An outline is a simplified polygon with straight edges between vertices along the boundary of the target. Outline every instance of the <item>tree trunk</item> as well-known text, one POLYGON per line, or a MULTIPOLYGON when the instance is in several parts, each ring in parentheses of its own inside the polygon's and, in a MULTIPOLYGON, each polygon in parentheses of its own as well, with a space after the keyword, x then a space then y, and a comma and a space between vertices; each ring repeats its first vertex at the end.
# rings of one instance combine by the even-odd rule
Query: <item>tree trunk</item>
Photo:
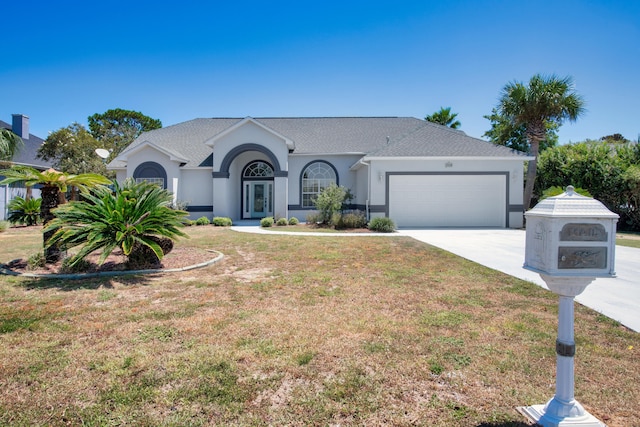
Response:
MULTIPOLYGON (((59 189, 54 186, 43 186, 41 190, 41 217, 43 222, 43 226, 46 226, 54 217, 51 210, 58 206, 59 189)), ((56 231, 54 230, 44 233, 43 234, 43 243, 45 259, 47 263, 54 263, 60 260, 63 253, 59 245, 54 245, 47 247, 46 243, 56 231)))
POLYGON ((523 200, 524 210, 526 211, 531 207, 531 203, 537 172, 537 162, 538 158, 540 141, 544 140, 545 132, 544 124, 542 124, 542 133, 534 125, 527 133, 527 139, 529 140, 530 148, 530 155, 534 157, 534 159, 529 161, 527 169, 526 181, 523 200))

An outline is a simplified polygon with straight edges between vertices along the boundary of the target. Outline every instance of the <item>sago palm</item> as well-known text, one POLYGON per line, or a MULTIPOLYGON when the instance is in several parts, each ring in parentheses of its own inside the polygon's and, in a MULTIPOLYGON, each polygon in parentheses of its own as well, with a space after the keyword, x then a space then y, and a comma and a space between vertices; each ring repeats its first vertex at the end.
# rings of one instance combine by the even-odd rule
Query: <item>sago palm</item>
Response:
POLYGON ((548 123, 554 123, 559 126, 565 121, 574 121, 584 113, 584 99, 575 92, 572 77, 560 78, 554 75, 546 76, 536 74, 530 80, 528 85, 518 82, 509 82, 502 90, 497 109, 499 113, 510 120, 514 126, 524 125, 527 140, 529 144, 529 153, 534 159, 529 162, 524 193, 524 206, 525 210, 530 207, 537 171, 537 160, 540 142, 546 138, 548 123))
POLYGON ((136 183, 133 179, 128 179, 121 185, 115 182, 113 191, 106 187, 98 187, 90 194, 84 194, 84 201, 76 201, 60 206, 54 211, 56 218, 50 222, 44 231, 55 231, 48 244, 62 244, 68 248, 81 246, 80 250, 74 257, 70 265, 75 264, 96 250, 103 250, 98 263, 103 263, 116 248, 120 248, 125 256, 131 258, 136 247, 148 247, 160 261, 164 254, 156 238, 163 237, 173 240, 187 235, 180 230, 186 218, 187 212, 171 209, 172 195, 156 185, 145 182, 136 183))

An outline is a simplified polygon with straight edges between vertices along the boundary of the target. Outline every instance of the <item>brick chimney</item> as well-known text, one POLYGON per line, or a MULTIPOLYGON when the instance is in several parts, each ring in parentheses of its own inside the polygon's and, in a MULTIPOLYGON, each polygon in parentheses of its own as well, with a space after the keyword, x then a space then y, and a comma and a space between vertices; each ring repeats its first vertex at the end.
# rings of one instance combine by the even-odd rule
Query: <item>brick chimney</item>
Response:
POLYGON ((12 131, 17 135, 26 140, 29 139, 29 117, 22 114, 12 114, 12 131))

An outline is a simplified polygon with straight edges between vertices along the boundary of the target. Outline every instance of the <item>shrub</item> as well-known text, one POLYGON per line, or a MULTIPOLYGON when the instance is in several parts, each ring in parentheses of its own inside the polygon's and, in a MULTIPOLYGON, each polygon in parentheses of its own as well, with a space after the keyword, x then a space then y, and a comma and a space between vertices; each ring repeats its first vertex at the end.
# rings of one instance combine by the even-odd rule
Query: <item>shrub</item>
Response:
POLYGON ((103 262, 115 248, 120 248, 126 257, 135 256, 141 246, 148 247, 159 260, 164 256, 166 246, 157 239, 164 238, 171 240, 186 236, 180 229, 183 225, 187 212, 171 209, 170 204, 173 197, 170 193, 156 185, 145 182, 136 183, 133 179, 127 179, 122 185, 114 181, 113 188, 98 186, 92 192, 84 194, 84 200, 61 205, 54 211, 56 217, 45 227, 44 232, 56 231, 46 245, 61 244, 69 248, 80 246, 80 251, 69 261, 71 266, 83 259, 89 254, 99 249, 103 250, 98 263, 103 262))
POLYGON ((8 205, 9 214, 7 218, 11 223, 31 226, 35 225, 39 222, 40 216, 41 198, 33 198, 26 200, 18 196, 11 200, 8 205))
POLYGON ((321 222, 321 218, 319 213, 317 212, 311 212, 306 215, 306 223, 312 225, 313 225, 317 224, 321 222))
POLYGON ((287 226, 288 224, 288 220, 285 218, 279 218, 276 223, 277 226, 287 226))
POLYGON ((9 227, 9 222, 7 221, 2 220, 1 222, 0 220, 0 232, 2 232, 6 231, 9 227))
POLYGON ((341 215, 339 223, 334 223, 336 228, 367 228, 367 222, 366 217, 364 213, 360 211, 352 211, 354 212, 345 213, 341 215))
MULTIPOLYGON (((553 186, 543 191, 542 195, 539 200, 543 200, 549 197, 557 196, 565 192, 566 189, 564 189, 558 186, 553 186)), ((574 191, 578 194, 588 197, 593 197, 587 190, 580 188, 575 188, 574 191)))
POLYGON ((46 261, 43 253, 38 253, 31 255, 27 260, 27 269, 30 270, 35 270, 39 268, 43 267, 46 265, 46 261))
POLYGON ((202 216, 195 221, 195 225, 200 226, 207 225, 211 224, 210 223, 209 219, 205 216, 202 216))
POLYGON ((84 272, 88 271, 90 267, 90 263, 84 259, 74 260, 74 257, 67 257, 62 260, 60 271, 63 273, 77 273, 84 272))
POLYGON ((225 217, 214 217, 212 220, 212 224, 215 226, 220 226, 224 227, 233 225, 232 224, 232 222, 231 218, 225 217))
POLYGON ((378 232, 393 232, 395 229, 395 225, 393 221, 387 217, 376 217, 371 220, 368 227, 370 230, 378 232))
POLYGON ((317 197, 314 201, 314 204, 320 215, 320 222, 330 225, 334 215, 340 211, 347 196, 347 191, 344 187, 331 184, 319 193, 317 197))
POLYGON ((185 219, 183 223, 186 226, 190 226, 188 227, 195 225, 195 221, 193 220, 185 219))
POLYGON ((272 217, 264 217, 260 222, 260 226, 265 228, 272 227, 274 223, 274 218, 272 217))
POLYGON ((288 224, 293 226, 299 224, 299 220, 295 217, 291 217, 289 220, 288 224))

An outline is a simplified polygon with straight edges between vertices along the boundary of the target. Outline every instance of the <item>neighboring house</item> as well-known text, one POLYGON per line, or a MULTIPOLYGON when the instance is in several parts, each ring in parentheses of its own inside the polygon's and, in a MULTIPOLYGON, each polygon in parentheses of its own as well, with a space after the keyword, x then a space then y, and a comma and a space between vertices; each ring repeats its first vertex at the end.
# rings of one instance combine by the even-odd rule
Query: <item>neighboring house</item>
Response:
POLYGON ((370 217, 388 216, 400 227, 505 227, 518 228, 523 226, 523 161, 532 159, 523 153, 467 136, 464 132, 410 117, 247 118, 202 118, 143 133, 108 165, 120 182, 128 177, 155 182, 172 192, 176 201, 187 202, 192 219, 203 215, 231 217, 234 221, 270 216, 303 219, 314 209, 313 200, 322 189, 333 183, 349 188, 354 197, 352 204, 370 217))
MULTIPOLYGON (((29 117, 22 114, 12 114, 12 125, 0 120, 0 127, 11 130, 14 133, 22 138, 24 145, 21 149, 8 164, 3 164, 2 169, 11 165, 23 165, 32 167, 41 170, 45 170, 51 167, 49 163, 37 158, 38 150, 45 140, 29 133, 29 117)), ((25 197, 27 190, 23 184, 18 183, 14 184, 0 186, 0 220, 5 220, 7 217, 7 205, 15 196, 25 197)), ((40 197, 40 190, 35 187, 32 191, 32 196, 36 198, 40 197)), ((5 177, 0 176, 0 181, 5 177)))

